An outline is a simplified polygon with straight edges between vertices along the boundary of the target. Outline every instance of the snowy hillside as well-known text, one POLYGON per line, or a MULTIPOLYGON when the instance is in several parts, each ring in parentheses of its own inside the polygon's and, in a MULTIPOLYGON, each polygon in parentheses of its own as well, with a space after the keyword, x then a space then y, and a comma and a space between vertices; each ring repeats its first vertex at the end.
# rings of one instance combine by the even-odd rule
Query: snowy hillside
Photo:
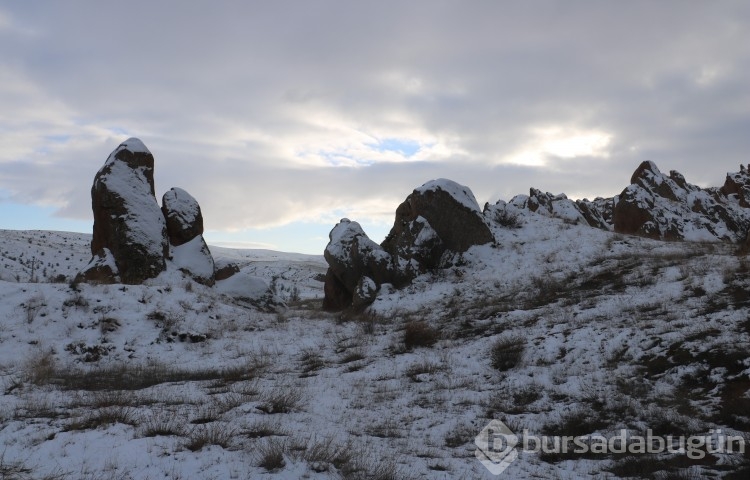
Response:
POLYGON ((422 275, 402 291, 382 287, 375 302, 362 313, 328 314, 320 310, 326 264, 320 256, 210 248, 215 259, 236 262, 244 272, 269 282, 286 305, 267 312, 172 272, 137 286, 72 284, 71 279, 90 257, 89 236, 56 232, 0 232, 0 478, 129 479, 271 479, 674 478, 748 478, 750 454, 717 452, 691 459, 685 452, 660 454, 534 453, 516 448, 517 458, 497 477, 479 461, 475 439, 491 420, 501 420, 515 435, 612 437, 625 429, 629 435, 729 435, 750 439, 750 260, 728 244, 665 242, 615 234, 523 210, 501 217, 491 228, 496 241, 454 256, 451 268, 422 275))

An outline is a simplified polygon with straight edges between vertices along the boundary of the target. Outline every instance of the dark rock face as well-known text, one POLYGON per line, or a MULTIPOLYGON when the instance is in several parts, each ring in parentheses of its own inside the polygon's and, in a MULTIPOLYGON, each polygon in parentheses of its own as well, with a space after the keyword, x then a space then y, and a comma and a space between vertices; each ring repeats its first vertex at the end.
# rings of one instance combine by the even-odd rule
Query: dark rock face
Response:
POLYGON ((343 310, 353 303, 353 292, 348 291, 344 285, 338 279, 329 267, 329 269, 326 274, 324 284, 324 292, 323 309, 329 311, 339 311, 343 310))
POLYGON ((229 262, 224 262, 220 263, 218 261, 215 265, 215 280, 219 281, 227 279, 240 272, 239 266, 233 263, 229 262))
POLYGON ((373 302, 382 284, 390 284, 398 288, 407 285, 417 276, 431 269, 439 268, 445 252, 464 252, 472 246, 492 242, 494 238, 470 190, 449 180, 442 179, 429 182, 414 191, 397 209, 394 225, 385 241, 380 246, 368 238, 358 223, 345 219, 335 226, 329 236, 330 240, 324 254, 329 266, 324 285, 325 294, 324 308, 330 310, 340 310, 348 307, 363 308, 373 302))
POLYGON ((106 250, 112 254, 116 270, 108 279, 104 270, 98 268, 97 273, 84 271, 81 275, 83 279, 98 275, 100 282, 112 283, 118 280, 130 284, 137 284, 160 274, 166 268, 165 259, 168 253, 168 246, 165 221, 155 197, 153 176, 154 158, 140 140, 132 138, 124 142, 113 151, 95 177, 91 192, 94 217, 93 237, 91 246, 92 254, 103 262, 107 255, 106 250))
POLYGON ((729 198, 736 199, 740 206, 746 208, 750 208, 750 172, 744 165, 740 165, 740 171, 735 173, 728 173, 724 185, 720 190, 721 194, 729 198))

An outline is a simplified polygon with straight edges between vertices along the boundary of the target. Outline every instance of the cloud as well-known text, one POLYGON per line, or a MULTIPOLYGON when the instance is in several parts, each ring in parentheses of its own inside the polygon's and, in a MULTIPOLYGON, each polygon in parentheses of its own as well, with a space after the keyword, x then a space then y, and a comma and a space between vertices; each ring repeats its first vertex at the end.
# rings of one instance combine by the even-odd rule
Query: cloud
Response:
POLYGON ((340 215, 384 225, 392 221, 394 209, 413 188, 435 177, 450 177, 472 188, 480 202, 526 193, 529 187, 587 197, 619 193, 641 160, 655 160, 663 170, 678 169, 694 182, 717 185, 750 152, 750 83, 749 8, 744 2, 696 3, 685 9, 679 2, 486 2, 469 7, 455 2, 301 2, 293 6, 251 2, 131 2, 127 5, 46 2, 44 8, 17 2, 0 9, 0 169, 0 187, 12 201, 57 206, 59 216, 90 218, 90 182, 110 151, 126 136, 139 136, 155 154, 157 191, 177 185, 187 189, 202 203, 208 228, 225 231, 276 227, 304 219, 334 224, 340 215))

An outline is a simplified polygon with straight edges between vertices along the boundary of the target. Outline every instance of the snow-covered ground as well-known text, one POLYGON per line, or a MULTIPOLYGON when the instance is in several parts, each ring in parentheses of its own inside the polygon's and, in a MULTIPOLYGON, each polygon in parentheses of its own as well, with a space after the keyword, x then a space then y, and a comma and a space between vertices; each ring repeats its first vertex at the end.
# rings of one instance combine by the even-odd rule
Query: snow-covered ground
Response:
POLYGON ((321 256, 210 247, 216 260, 237 262, 245 273, 264 279, 287 305, 267 312, 172 272, 141 286, 71 284, 72 277, 88 262, 90 236, 70 233, 0 231, 0 478, 182 479, 327 478, 427 479, 524 478, 653 478, 659 470, 671 470, 674 478, 701 478, 710 474, 746 479, 750 454, 714 454, 691 460, 683 453, 656 456, 613 454, 539 454, 522 451, 501 476, 492 475, 475 456, 475 438, 492 419, 502 420, 513 432, 552 436, 613 435, 625 429, 633 436, 649 430, 661 435, 747 435, 750 430, 750 319, 748 315, 750 262, 729 245, 714 243, 669 243, 622 236, 529 213, 520 213, 517 228, 493 226, 496 244, 475 247, 453 259, 453 267, 422 276, 404 290, 382 289, 375 303, 363 313, 331 314, 320 311, 326 265, 321 256))

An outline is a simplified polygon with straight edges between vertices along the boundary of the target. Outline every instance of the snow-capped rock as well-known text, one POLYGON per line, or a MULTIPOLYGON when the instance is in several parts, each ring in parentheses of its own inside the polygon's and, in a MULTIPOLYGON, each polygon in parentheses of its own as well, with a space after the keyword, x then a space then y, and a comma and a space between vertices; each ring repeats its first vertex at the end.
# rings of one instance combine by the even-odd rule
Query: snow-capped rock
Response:
POLYGON ((520 209, 525 209, 543 215, 556 218, 560 218, 571 223, 587 223, 591 226, 611 231, 612 199, 597 198, 593 201, 586 199, 572 201, 564 194, 553 195, 531 187, 529 195, 517 195, 508 203, 520 209))
POLYGON ((162 196, 162 211, 166 221, 168 238, 172 246, 178 246, 188 242, 203 233, 203 217, 198 201, 182 188, 173 187, 162 196))
POLYGON ((329 266, 329 272, 326 277, 324 308, 331 310, 337 310, 351 304, 353 293, 358 283, 363 276, 371 277, 377 284, 388 283, 393 277, 393 268, 391 256, 379 245, 370 239, 364 232, 359 224, 348 219, 342 219, 332 230, 329 235, 330 240, 324 252, 324 256, 329 266))
POLYGON ((147 279, 156 277, 166 269, 165 259, 168 253, 168 245, 165 220, 155 197, 153 173, 154 169, 154 157, 140 140, 132 138, 122 143, 110 154, 102 168, 96 174, 91 192, 94 218, 93 237, 91 244, 92 254, 100 259, 92 260, 91 267, 97 268, 96 272, 83 271, 79 277, 84 280, 95 277, 98 282, 112 283, 119 281, 130 284, 138 284, 147 279), (111 254, 116 268, 111 275, 104 275, 105 271, 98 266, 106 262, 107 250, 111 254))
POLYGON ((447 179, 438 179, 426 183, 413 191, 397 209, 394 226, 381 246, 369 239, 358 223, 343 218, 331 231, 324 255, 329 265, 329 271, 326 275, 324 309, 338 310, 351 306, 356 295, 358 307, 371 301, 372 288, 370 282, 374 283, 374 292, 381 285, 388 283, 402 288, 419 275, 440 266, 445 252, 464 252, 473 246, 493 242, 493 236, 472 192, 467 188, 447 179), (357 294, 358 286, 364 285, 368 288, 357 294))
POLYGON ((162 196, 162 211, 166 221, 168 236, 172 251, 172 259, 178 268, 191 276, 196 281, 209 286, 214 284, 215 274, 215 265, 210 251, 202 236, 203 230, 203 219, 200 207, 196 199, 184 190, 180 188, 173 187, 162 196))
POLYGON ((670 240, 721 241, 739 242, 745 240, 750 223, 750 211, 742 207, 739 196, 743 194, 747 173, 727 174, 727 181, 721 189, 704 189, 688 183, 679 172, 673 171, 667 176, 660 171, 653 161, 642 162, 633 174, 630 185, 614 199, 613 224, 615 232, 641 235, 653 238, 670 240))
POLYGON ((430 226, 442 243, 444 248, 456 252, 463 252, 472 246, 493 242, 493 237, 474 196, 470 189, 448 179, 438 179, 426 183, 413 191, 397 209, 394 225, 383 244, 384 249, 392 254, 397 254, 399 250, 403 250, 404 242, 403 236, 412 238, 413 223, 420 217, 430 226))

